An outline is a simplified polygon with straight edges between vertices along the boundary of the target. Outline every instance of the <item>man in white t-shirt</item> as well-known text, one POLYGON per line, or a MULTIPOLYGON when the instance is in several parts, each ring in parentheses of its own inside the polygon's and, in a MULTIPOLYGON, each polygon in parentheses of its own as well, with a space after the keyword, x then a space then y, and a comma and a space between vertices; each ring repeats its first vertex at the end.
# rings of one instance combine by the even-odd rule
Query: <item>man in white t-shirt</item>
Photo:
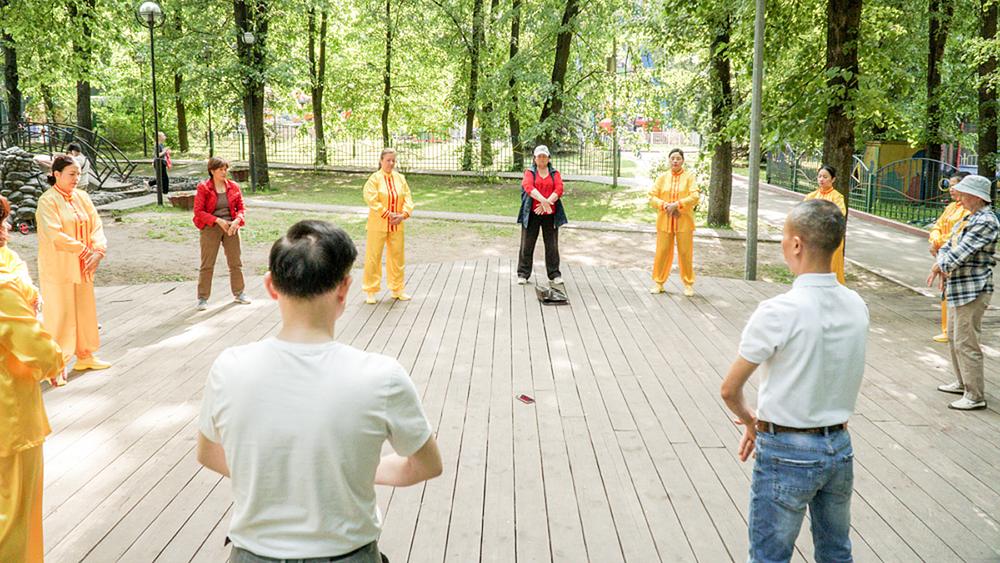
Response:
POLYGON ((750 563, 788 562, 808 506, 817 562, 851 561, 850 509, 853 481, 853 451, 846 423, 854 410, 864 369, 869 316, 867 306, 857 293, 839 284, 831 268, 831 258, 843 239, 846 223, 837 205, 821 200, 811 200, 796 205, 786 218, 782 243, 785 262, 796 276, 791 291, 760 303, 744 329, 737 358, 722 385, 721 396, 746 428, 739 445, 739 457, 743 462, 756 450, 749 513, 750 563), (764 366, 758 391, 756 415, 744 402, 743 386, 760 364, 764 366))
POLYGON ((230 563, 296 560, 374 563, 382 561, 377 544, 382 524, 373 485, 409 486, 437 476, 442 472, 440 453, 412 382, 399 362, 385 356, 368 353, 334 341, 334 324, 344 311, 357 250, 346 232, 324 221, 300 221, 272 246, 264 285, 282 313, 282 327, 277 337, 225 350, 214 363, 206 384, 199 426, 198 460, 206 467, 231 478, 234 503, 228 537, 234 544, 230 563), (379 458, 385 440, 397 454, 379 458))

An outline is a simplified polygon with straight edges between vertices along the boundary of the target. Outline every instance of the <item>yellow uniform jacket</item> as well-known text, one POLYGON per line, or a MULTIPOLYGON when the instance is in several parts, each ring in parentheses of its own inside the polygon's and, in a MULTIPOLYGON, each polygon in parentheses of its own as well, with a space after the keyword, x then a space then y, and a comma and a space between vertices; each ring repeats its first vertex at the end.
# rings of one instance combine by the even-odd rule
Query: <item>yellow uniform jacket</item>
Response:
POLYGON ((676 175, 672 170, 658 176, 649 194, 649 205, 658 210, 657 231, 662 232, 693 232, 695 228, 695 206, 699 203, 700 192, 695 183, 694 176, 685 170, 676 175), (679 203, 679 214, 675 216, 669 214, 663 210, 663 203, 679 203))
POLYGON ((0 273, 0 457, 7 456, 38 446, 51 431, 44 408, 39 381, 57 376, 64 366, 62 351, 36 318, 34 308, 23 296, 30 291, 20 275, 15 273, 0 273))
POLYGON ((403 223, 395 225, 389 225, 389 213, 402 213, 409 217, 412 213, 414 207, 410 190, 403 175, 394 170, 389 176, 380 169, 370 176, 364 187, 364 198, 370 210, 367 225, 368 231, 394 232, 403 231, 403 223))
POLYGON ((88 194, 76 188, 68 198, 54 187, 47 190, 38 200, 36 220, 39 243, 38 260, 38 275, 41 282, 70 283, 79 284, 93 278, 83 273, 83 260, 88 252, 105 253, 107 243, 101 220, 88 194))
POLYGON ((934 224, 931 229, 929 237, 929 241, 935 249, 940 249, 949 239, 954 226, 967 216, 969 215, 968 210, 964 208, 960 202, 955 201, 948 205, 934 224))
POLYGON ((847 213, 845 202, 842 194, 835 189, 831 189, 823 193, 820 189, 817 189, 805 196, 805 200, 819 199, 835 203, 845 216, 847 213))

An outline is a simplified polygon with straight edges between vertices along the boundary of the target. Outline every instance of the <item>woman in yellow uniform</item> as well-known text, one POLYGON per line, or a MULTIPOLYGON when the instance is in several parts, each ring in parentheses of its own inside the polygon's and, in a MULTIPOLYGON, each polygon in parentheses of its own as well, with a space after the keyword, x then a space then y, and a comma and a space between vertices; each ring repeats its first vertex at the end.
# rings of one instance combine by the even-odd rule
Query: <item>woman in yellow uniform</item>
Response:
MULTIPOLYGON (((931 229, 929 237, 930 252, 932 256, 936 257, 940 248, 949 240, 953 227, 969 215, 969 211, 963 207, 958 198, 958 193, 952 188, 969 173, 960 172, 950 178, 948 188, 952 201, 945 209, 942 214, 934 224, 931 229)), ((947 302, 942 293, 941 308, 941 333, 933 337, 934 341, 944 343, 948 342, 947 327, 947 302)))
POLYGON ((394 149, 384 148, 380 156, 380 169, 370 176, 364 187, 364 198, 369 208, 363 290, 366 294, 366 304, 376 304, 376 295, 381 288, 383 249, 388 248, 386 260, 387 282, 393 298, 402 301, 410 300, 410 296, 404 293, 404 221, 410 217, 414 207, 410 190, 403 175, 395 171, 396 153, 394 149))
MULTIPOLYGON (((818 172, 817 177, 818 188, 805 196, 805 200, 818 199, 829 201, 837 205, 845 217, 847 213, 845 202, 843 195, 834 188, 834 182, 836 178, 836 169, 829 165, 823 165, 818 172)), ((845 284, 844 264, 844 243, 843 240, 837 250, 835 251, 831 260, 831 269, 837 276, 838 282, 843 285, 845 284)))
POLYGON ((668 278, 672 267, 675 244, 677 252, 685 296, 694 296, 693 239, 695 227, 694 213, 700 194, 693 175, 684 169, 684 154, 679 148, 673 148, 668 156, 671 167, 670 171, 657 177, 649 195, 650 206, 658 210, 657 227, 657 239, 652 276, 654 283, 650 293, 658 294, 664 292, 664 284, 668 278))
POLYGON ((94 291, 94 275, 106 251, 107 243, 101 220, 87 192, 76 188, 81 171, 71 156, 59 155, 52 161, 52 174, 47 178, 51 187, 38 200, 36 219, 39 243, 38 260, 38 271, 41 287, 43 322, 46 329, 61 346, 66 362, 74 353, 77 359, 73 370, 101 370, 112 366, 94 356, 99 346, 98 324, 94 291))
POLYGON ((25 274, 19 257, 7 248, 9 204, 0 197, 0 253, 4 257, 0 269, 0 561, 37 563, 43 561, 42 507, 43 469, 42 443, 50 430, 41 395, 40 380, 54 378, 62 372, 64 363, 61 350, 36 319, 37 292, 25 274))

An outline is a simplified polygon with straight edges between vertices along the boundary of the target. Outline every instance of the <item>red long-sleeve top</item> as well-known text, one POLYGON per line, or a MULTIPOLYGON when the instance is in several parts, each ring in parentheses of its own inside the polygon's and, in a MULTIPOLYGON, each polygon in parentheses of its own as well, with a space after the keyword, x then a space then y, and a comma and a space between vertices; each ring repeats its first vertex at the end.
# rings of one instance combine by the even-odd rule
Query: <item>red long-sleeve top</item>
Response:
MULTIPOLYGON (((530 196, 533 190, 537 190, 544 198, 548 198, 554 193, 558 194, 560 200, 563 195, 563 183, 560 175, 558 171, 553 172, 544 178, 530 170, 526 170, 522 182, 522 187, 526 193, 530 196)), ((532 210, 533 212, 540 206, 540 202, 532 199, 532 210)), ((554 205, 550 214, 555 212, 554 205)))

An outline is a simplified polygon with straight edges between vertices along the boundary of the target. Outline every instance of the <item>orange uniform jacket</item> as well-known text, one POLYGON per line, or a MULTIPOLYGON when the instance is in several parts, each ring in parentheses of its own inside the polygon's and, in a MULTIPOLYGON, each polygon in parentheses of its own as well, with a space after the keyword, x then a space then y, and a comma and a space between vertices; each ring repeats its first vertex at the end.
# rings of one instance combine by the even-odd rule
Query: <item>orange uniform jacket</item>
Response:
POLYGON ((695 206, 699 203, 700 192, 695 183, 694 175, 683 169, 680 174, 674 174, 672 170, 660 175, 655 181, 649 195, 650 206, 658 209, 657 232, 693 232, 695 228, 695 206), (663 209, 663 204, 679 202, 679 216, 673 216, 666 213, 663 209))
POLYGON ((394 170, 388 177, 381 169, 371 174, 364 187, 364 198, 369 208, 369 215, 367 226, 368 232, 396 232, 403 231, 403 223, 396 225, 389 225, 389 213, 403 213, 408 217, 412 214, 414 206, 410 190, 404 176, 394 170))

